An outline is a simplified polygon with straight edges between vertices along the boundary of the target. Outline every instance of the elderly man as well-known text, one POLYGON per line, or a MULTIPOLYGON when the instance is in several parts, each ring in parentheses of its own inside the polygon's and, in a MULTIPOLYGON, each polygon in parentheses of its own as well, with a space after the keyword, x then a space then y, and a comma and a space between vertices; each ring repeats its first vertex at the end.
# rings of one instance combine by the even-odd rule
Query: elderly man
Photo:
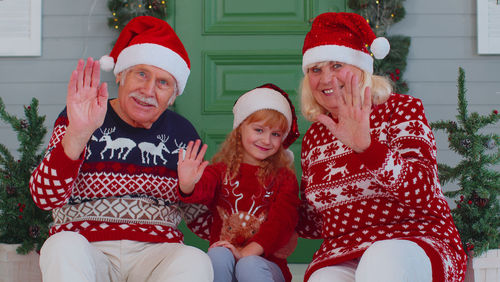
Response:
POLYGON ((181 42, 171 27, 165 21, 152 17, 136 17, 123 29, 110 55, 95 61, 91 58, 79 61, 69 80, 66 109, 57 118, 45 157, 33 173, 30 182, 32 196, 37 205, 44 210, 52 210, 54 222, 50 229, 50 236, 41 249, 40 264, 44 281, 212 281, 213 275, 209 257, 201 250, 182 244, 183 236, 177 227, 181 219, 178 199, 175 192, 177 188, 177 161, 179 149, 199 137, 193 126, 183 117, 167 109, 183 91, 190 71, 189 58, 181 42), (100 66, 114 71, 118 85, 118 98, 109 100, 106 83, 100 83, 100 66))

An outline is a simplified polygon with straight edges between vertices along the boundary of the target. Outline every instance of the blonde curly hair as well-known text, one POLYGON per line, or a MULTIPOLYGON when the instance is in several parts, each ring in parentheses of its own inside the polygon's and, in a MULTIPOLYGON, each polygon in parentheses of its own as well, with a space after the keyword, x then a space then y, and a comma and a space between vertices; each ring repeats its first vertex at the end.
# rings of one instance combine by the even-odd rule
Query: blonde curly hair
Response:
MULTIPOLYGON (((236 128, 231 131, 221 145, 220 149, 213 157, 211 161, 213 163, 223 162, 227 168, 227 176, 229 180, 237 178, 241 163, 242 163, 244 153, 244 149, 242 144, 241 129, 242 125, 254 122, 263 122, 265 126, 277 126, 284 132, 288 132, 288 121, 284 115, 275 110, 269 109, 264 109, 254 112, 249 116, 236 128)), ((277 152, 260 163, 260 167, 257 173, 257 177, 260 183, 264 184, 269 177, 274 176, 280 168, 284 167, 294 171, 293 162, 293 158, 281 145, 277 152)))

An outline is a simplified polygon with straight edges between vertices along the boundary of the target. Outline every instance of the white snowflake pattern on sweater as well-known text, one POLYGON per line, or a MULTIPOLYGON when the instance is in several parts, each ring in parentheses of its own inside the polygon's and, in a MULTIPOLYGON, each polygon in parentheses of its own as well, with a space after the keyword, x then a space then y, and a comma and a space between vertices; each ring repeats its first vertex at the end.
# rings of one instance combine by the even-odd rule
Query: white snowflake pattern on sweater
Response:
POLYGON ((462 281, 465 270, 465 256, 458 233, 453 223, 448 205, 442 193, 437 174, 436 153, 436 146, 432 132, 426 120, 421 100, 406 95, 392 94, 387 102, 373 107, 370 118, 372 143, 364 153, 357 154, 340 142, 321 123, 313 123, 303 138, 301 157, 303 173, 301 183, 302 205, 298 231, 301 236, 309 238, 323 238, 323 244, 315 254, 306 274, 306 280, 312 272, 322 267, 335 264, 358 257, 374 242, 380 240, 402 238, 413 241, 421 246, 430 257, 433 267, 433 277, 443 279, 435 281, 462 281))

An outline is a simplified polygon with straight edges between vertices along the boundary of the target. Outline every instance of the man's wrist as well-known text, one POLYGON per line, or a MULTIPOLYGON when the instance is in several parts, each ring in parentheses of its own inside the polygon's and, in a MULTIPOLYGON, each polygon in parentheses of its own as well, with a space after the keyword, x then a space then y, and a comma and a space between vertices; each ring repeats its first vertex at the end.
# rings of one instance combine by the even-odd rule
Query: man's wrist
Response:
POLYGON ((83 152, 91 136, 84 132, 73 131, 69 125, 61 142, 63 147, 64 151, 69 158, 73 160, 77 160, 83 152))

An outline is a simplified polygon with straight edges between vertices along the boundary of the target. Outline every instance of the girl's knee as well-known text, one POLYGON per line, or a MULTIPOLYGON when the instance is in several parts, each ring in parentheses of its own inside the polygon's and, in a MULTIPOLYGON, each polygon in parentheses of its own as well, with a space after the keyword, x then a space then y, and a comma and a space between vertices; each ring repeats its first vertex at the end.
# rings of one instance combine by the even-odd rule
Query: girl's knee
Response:
POLYGON ((260 256, 246 256, 248 257, 244 257, 239 260, 238 261, 236 265, 236 269, 251 269, 255 270, 261 268, 267 268, 266 264, 265 264, 260 256))
POLYGON ((251 281, 257 277, 263 272, 269 272, 267 265, 263 262, 261 257, 257 256, 247 256, 239 259, 235 266, 235 273, 238 281, 251 281))
POLYGON ((228 248, 222 247, 213 247, 215 248, 210 248, 207 253, 210 257, 219 257, 223 258, 234 257, 232 253, 228 248))
POLYGON ((213 247, 215 248, 210 248, 207 253, 210 258, 212 262, 212 264, 216 263, 217 264, 228 264, 232 266, 234 266, 235 262, 235 260, 234 256, 230 250, 224 247, 213 247))

